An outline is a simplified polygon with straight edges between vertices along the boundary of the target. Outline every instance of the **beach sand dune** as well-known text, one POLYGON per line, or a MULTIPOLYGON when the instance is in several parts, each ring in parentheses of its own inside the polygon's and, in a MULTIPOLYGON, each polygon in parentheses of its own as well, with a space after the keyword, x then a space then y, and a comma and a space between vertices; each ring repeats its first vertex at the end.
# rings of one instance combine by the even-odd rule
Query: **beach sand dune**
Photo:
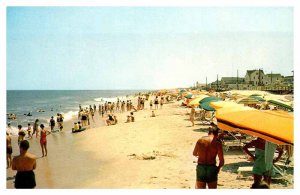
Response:
MULTIPOLYGON (((151 111, 148 109, 140 111, 134 113, 136 122, 130 123, 124 123, 129 112, 117 114, 119 123, 117 125, 92 128, 79 133, 73 134, 69 131, 58 133, 54 133, 48 136, 48 156, 40 159, 41 151, 38 139, 34 138, 30 140, 31 147, 30 152, 38 156, 36 174, 37 184, 36 188, 75 189, 98 188, 102 189, 121 188, 147 189, 194 188, 196 175, 195 169, 197 165, 192 162, 197 159, 191 155, 196 142, 200 137, 207 134, 207 126, 203 125, 199 125, 199 121, 196 121, 196 125, 192 128, 187 115, 189 110, 185 108, 179 107, 179 102, 164 105, 163 109, 155 110, 156 117, 150 117, 151 111)), ((252 183, 251 173, 246 179, 237 179, 237 168, 241 165, 249 165, 242 151, 237 150, 225 153, 225 165, 219 176, 219 181, 218 188, 234 189, 239 188, 248 189, 252 183)), ((280 183, 278 184, 272 184, 272 188, 293 188, 293 184, 285 185, 280 183)), ((16 173, 8 168, 6 177, 10 178, 16 173)), ((7 179, 7 188, 13 188, 13 179, 7 179)), ((14 155, 18 154, 18 149, 14 141, 14 155)), ((103 123, 103 120, 96 114, 98 123, 103 123)))

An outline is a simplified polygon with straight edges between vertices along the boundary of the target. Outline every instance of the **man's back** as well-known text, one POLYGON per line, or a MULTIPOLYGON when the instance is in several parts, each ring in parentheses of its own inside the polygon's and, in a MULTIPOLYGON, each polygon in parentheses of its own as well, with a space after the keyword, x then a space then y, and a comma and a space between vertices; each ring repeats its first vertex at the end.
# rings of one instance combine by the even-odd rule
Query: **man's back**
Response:
POLYGON ((29 153, 27 153, 23 156, 19 155, 20 156, 16 156, 13 160, 13 164, 12 168, 13 170, 22 171, 30 171, 35 169, 36 165, 36 160, 35 156, 29 153))
POLYGON ((197 148, 198 163, 200 164, 204 164, 215 165, 216 163, 216 157, 218 153, 218 148, 221 146, 222 147, 221 143, 220 143, 215 139, 212 138, 214 137, 204 136, 198 140, 196 148, 197 148))

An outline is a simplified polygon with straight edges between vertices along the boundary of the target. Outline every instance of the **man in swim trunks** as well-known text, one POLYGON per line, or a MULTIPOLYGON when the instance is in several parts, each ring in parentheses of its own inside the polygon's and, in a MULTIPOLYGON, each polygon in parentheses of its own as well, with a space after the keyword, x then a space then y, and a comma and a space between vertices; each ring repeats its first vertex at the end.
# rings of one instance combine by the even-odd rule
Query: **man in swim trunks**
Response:
POLYGON ((198 163, 196 171, 196 184, 195 188, 198 189, 205 189, 207 184, 209 189, 216 189, 217 187, 217 180, 218 174, 221 168, 224 164, 224 157, 223 153, 222 144, 217 138, 218 138, 218 129, 216 129, 210 128, 208 135, 209 136, 204 136, 198 140, 194 149, 193 154, 194 156, 198 157, 198 163), (219 164, 220 165, 216 166, 216 159, 217 155, 219 160, 219 164))
POLYGON ((12 161, 12 160, 11 156, 13 151, 12 148, 11 142, 11 138, 7 132, 6 133, 6 143, 7 159, 7 168, 11 167, 12 161))
POLYGON ((36 156, 27 152, 29 148, 29 143, 27 140, 23 140, 20 144, 20 155, 13 158, 12 165, 12 170, 16 170, 17 172, 15 180, 15 188, 18 189, 28 189, 33 188, 36 186, 35 175, 33 171, 36 167, 36 156))

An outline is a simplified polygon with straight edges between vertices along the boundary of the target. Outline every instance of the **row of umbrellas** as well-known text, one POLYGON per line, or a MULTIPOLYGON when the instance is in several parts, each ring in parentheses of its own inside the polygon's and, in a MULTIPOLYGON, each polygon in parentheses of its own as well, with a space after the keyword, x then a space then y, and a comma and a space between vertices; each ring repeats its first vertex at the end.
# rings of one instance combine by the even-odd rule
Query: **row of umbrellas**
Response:
MULTIPOLYGON (((237 104, 251 105, 265 103, 271 104, 272 105, 281 107, 287 109, 285 110, 293 111, 293 107, 285 102, 282 101, 277 99, 270 99, 266 100, 263 98, 257 95, 252 95, 248 97, 243 97, 236 100, 237 104)), ((209 98, 202 101, 202 98, 203 99, 208 97, 210 96, 206 95, 200 95, 196 96, 192 94, 189 94, 185 96, 188 99, 193 99, 189 102, 188 106, 196 106, 196 107, 200 105, 200 100, 203 103, 209 101, 207 102, 214 101, 220 101, 223 99, 219 98, 209 98)), ((215 111, 213 108, 209 107, 208 103, 204 103, 206 104, 201 105, 202 108, 209 111, 215 111)), ((209 97, 214 97, 215 96, 211 96, 209 97)))
MULTIPOLYGON (((188 106, 198 106, 202 108, 207 111, 216 111, 216 118, 218 123, 218 127, 223 130, 232 131, 238 131, 267 140, 276 144, 289 144, 293 145, 294 141, 294 127, 293 122, 294 120, 293 115, 287 112, 278 110, 279 111, 261 110, 257 110, 243 105, 246 104, 256 104, 260 102, 264 102, 267 101, 258 96, 253 96, 245 97, 240 99, 236 102, 228 101, 224 101, 220 98, 213 96, 201 95, 191 100, 188 106)), ((267 102, 275 104, 279 104, 282 106, 286 106, 280 102, 278 103, 276 100, 268 100, 267 102)))

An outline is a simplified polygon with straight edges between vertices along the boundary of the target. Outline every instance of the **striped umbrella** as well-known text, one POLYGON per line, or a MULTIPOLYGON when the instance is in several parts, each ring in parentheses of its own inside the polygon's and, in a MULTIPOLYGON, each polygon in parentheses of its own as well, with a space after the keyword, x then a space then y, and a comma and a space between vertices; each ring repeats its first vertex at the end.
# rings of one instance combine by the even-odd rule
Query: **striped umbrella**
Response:
POLYGON ((256 96, 252 95, 248 97, 258 100, 260 102, 265 102, 266 100, 259 96, 256 96))
POLYGON ((258 100, 251 97, 245 97, 247 98, 242 98, 237 100, 238 105, 239 104, 243 104, 248 105, 256 104, 260 103, 258 100))
POLYGON ((268 100, 269 103, 277 106, 282 107, 288 110, 293 111, 293 107, 282 101, 278 100, 268 100))

